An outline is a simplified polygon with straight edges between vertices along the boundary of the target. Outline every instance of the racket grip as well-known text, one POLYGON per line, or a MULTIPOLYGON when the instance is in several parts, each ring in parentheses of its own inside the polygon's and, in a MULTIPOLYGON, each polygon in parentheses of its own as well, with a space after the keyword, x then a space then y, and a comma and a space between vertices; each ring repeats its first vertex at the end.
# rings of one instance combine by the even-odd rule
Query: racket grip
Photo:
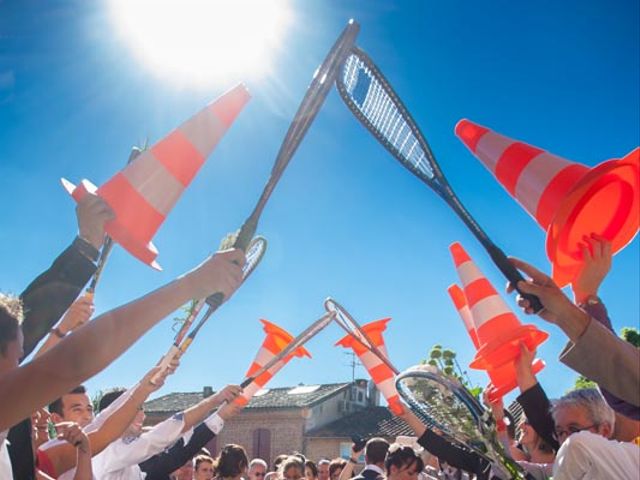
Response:
POLYGON ((544 308, 538 297, 534 295, 522 292, 517 286, 519 281, 524 281, 524 278, 519 271, 509 260, 501 249, 495 247, 490 250, 490 255, 494 262, 512 285, 524 299, 528 300, 530 308, 536 313, 540 312, 544 308))
POLYGON ((180 354, 180 350, 174 343, 170 349, 165 355, 162 359, 159 364, 160 370, 154 376, 151 380, 154 383, 158 381, 164 372, 169 366, 171 362, 176 356, 180 354))
POLYGON ((217 292, 213 294, 206 298, 206 302, 212 309, 216 309, 223 303, 224 299, 224 295, 220 292, 217 292))
POLYGON ((251 377, 247 377, 240 385, 240 387, 243 389, 249 386, 255 379, 256 378, 251 377))

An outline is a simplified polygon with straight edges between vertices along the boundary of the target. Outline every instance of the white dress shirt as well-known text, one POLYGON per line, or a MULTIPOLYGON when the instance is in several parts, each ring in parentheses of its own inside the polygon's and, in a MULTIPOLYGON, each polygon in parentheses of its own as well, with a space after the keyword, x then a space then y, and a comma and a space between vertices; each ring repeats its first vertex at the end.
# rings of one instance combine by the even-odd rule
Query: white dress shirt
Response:
POLYGON ((621 442, 607 439, 603 436, 586 431, 571 434, 561 446, 556 457, 553 470, 553 480, 613 480, 640 479, 640 447, 630 442, 621 442))

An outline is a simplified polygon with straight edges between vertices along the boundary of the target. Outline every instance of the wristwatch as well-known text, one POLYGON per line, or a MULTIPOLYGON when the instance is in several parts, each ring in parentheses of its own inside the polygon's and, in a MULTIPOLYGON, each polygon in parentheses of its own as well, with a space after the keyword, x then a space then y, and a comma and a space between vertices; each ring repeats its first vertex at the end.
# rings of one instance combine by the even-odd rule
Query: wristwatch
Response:
POLYGON ((602 303, 601 299, 596 295, 588 295, 583 301, 579 303, 579 306, 591 306, 598 305, 602 303))

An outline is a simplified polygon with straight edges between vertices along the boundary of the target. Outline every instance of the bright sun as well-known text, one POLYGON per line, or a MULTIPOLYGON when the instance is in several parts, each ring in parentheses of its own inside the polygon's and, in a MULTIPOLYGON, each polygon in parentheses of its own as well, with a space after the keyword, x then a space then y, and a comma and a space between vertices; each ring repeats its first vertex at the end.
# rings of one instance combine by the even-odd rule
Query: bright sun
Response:
POLYGON ((159 73, 180 82, 207 82, 260 76, 268 71, 273 54, 279 46, 284 32, 291 20, 291 14, 286 0, 110 0, 112 17, 140 59, 159 73))

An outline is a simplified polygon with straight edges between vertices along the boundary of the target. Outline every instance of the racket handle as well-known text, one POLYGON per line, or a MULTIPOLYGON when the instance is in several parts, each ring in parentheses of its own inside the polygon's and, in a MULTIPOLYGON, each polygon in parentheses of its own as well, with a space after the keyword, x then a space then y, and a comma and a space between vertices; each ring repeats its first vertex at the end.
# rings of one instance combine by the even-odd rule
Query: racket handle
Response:
POLYGON ((158 381, 164 372, 169 366, 171 362, 175 357, 181 353, 179 347, 173 344, 170 349, 165 355, 162 359, 159 364, 160 370, 154 376, 151 380, 154 383, 158 381))
POLYGON ((240 387, 243 389, 249 386, 255 379, 256 378, 251 377, 247 377, 240 385, 240 387))
POLYGON ((544 308, 538 297, 531 294, 523 293, 517 286, 519 281, 524 281, 524 278, 516 267, 511 263, 502 250, 495 246, 489 250, 491 258, 512 285, 524 299, 528 300, 530 308, 536 313, 540 312, 544 308))
POLYGON ((223 293, 219 292, 217 292, 213 294, 206 298, 206 302, 209 306, 209 307, 213 309, 217 309, 223 302, 224 301, 224 297, 223 293))

